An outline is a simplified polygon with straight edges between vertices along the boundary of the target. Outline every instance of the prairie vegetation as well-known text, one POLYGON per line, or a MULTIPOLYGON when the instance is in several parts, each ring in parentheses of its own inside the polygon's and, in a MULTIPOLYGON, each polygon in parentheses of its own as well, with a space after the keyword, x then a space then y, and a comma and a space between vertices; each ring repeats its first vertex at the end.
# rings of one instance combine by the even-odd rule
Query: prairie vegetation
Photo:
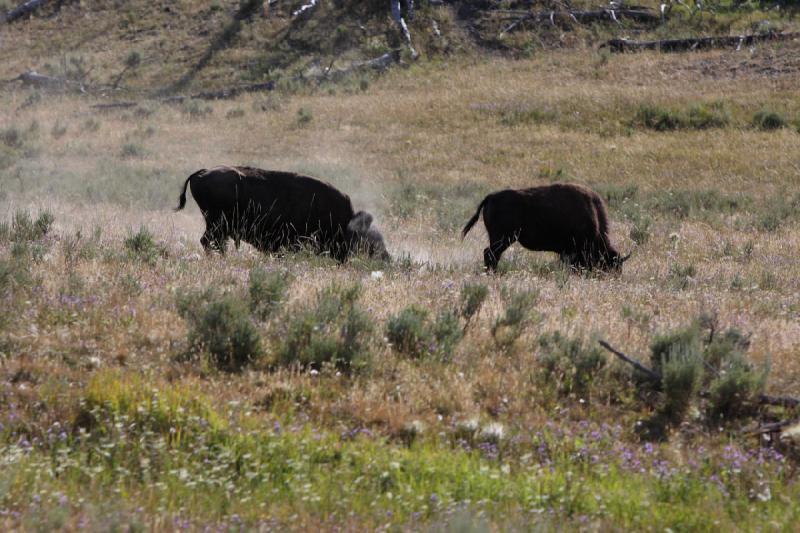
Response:
POLYGON ((172 104, 142 98, 134 108, 97 111, 87 96, 42 94, 24 88, 0 92, 0 525, 5 529, 334 529, 554 528, 659 530, 792 529, 798 520, 797 445, 790 439, 768 441, 746 429, 797 416, 796 409, 760 406, 759 394, 797 395, 800 390, 800 145, 797 65, 779 58, 798 56, 797 42, 738 51, 609 56, 580 47, 509 59, 454 55, 336 84, 295 87, 223 101, 172 104), (355 207, 372 211, 395 261, 384 263, 357 256, 341 267, 332 258, 305 253, 264 256, 247 247, 205 257, 199 244, 203 219, 191 198, 187 211, 173 212, 184 178, 198 169, 227 163, 299 171, 323 177, 352 196, 355 207), (608 200, 614 244, 632 255, 620 276, 570 273, 551 255, 511 247, 494 277, 482 272, 483 223, 462 243, 458 231, 490 190, 560 181, 589 184, 608 200), (660 379, 644 377, 597 346, 602 338, 658 372, 660 379))

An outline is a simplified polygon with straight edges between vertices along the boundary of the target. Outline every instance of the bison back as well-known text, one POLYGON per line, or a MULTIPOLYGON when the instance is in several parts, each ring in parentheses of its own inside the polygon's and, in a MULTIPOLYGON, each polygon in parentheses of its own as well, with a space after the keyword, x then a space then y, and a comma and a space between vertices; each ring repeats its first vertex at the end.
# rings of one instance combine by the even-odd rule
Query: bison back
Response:
POLYGON ((507 230, 515 231, 519 241, 523 246, 532 250, 553 251, 558 253, 575 251, 598 239, 600 223, 592 191, 576 185, 568 184, 555 184, 516 191, 504 191, 491 210, 493 215, 504 221, 507 230))
POLYGON ((255 225, 260 233, 280 234, 288 238, 297 238, 319 236, 325 239, 343 238, 348 223, 354 214, 350 198, 331 185, 312 177, 285 172, 265 171, 252 172, 245 168, 244 177, 240 183, 239 197, 238 202, 240 211, 247 221, 255 225))

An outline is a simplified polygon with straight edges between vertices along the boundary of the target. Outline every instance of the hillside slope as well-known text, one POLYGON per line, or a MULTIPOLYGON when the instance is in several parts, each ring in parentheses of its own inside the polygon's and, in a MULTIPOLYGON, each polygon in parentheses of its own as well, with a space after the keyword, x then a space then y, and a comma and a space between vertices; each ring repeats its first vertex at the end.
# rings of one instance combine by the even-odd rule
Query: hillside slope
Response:
MULTIPOLYGON (((50 2, 32 16, 1 26, 0 77, 10 80, 29 70, 80 80, 93 87, 111 87, 161 94, 196 88, 213 89, 239 84, 275 80, 295 81, 324 70, 345 68, 355 62, 371 59, 392 50, 405 50, 402 35, 390 16, 388 2, 380 0, 322 2, 298 16, 293 15, 305 2, 279 0, 267 6, 263 0, 167 1, 132 1, 97 0, 50 2)), ((791 29, 796 23, 779 10, 723 9, 712 11, 671 10, 665 22, 656 24, 627 20, 579 23, 564 10, 564 4, 574 10, 604 7, 599 3, 579 1, 563 4, 545 0, 523 1, 484 0, 479 2, 451 1, 434 4, 418 0, 416 14, 410 25, 415 47, 422 53, 422 60, 489 51, 513 56, 528 55, 550 48, 592 46, 611 37, 661 37, 734 32, 791 29), (530 15, 555 10, 553 16, 537 22, 530 15)), ((641 2, 655 14, 658 2, 641 2)))

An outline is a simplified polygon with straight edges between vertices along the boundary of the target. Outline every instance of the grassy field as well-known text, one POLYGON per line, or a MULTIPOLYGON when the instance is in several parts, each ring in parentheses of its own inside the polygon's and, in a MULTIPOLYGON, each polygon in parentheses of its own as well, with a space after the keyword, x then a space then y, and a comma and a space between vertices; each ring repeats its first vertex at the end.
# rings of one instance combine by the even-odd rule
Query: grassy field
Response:
POLYGON ((798 517, 797 449, 790 439, 770 443, 743 430, 798 413, 752 405, 754 393, 797 395, 800 388, 800 68, 797 42, 738 51, 611 56, 583 49, 554 51, 521 60, 443 58, 336 85, 173 105, 142 99, 136 108, 99 112, 88 97, 9 90, 0 94, 0 460, 0 523, 4 529, 328 529, 499 530, 510 529, 665 530, 794 530, 798 517), (394 261, 388 265, 357 256, 344 265, 306 253, 267 257, 245 246, 224 256, 205 256, 198 242, 204 225, 195 204, 175 214, 179 188, 191 172, 221 164, 245 164, 306 172, 329 180, 374 214, 394 261), (511 248, 495 277, 482 272, 483 224, 462 243, 459 230, 490 190, 570 180, 592 186, 608 199, 614 244, 632 255, 620 276, 570 273, 550 254, 511 248), (667 364, 650 353, 655 338, 693 325, 691 349, 706 355, 724 349, 742 359, 719 372, 653 387, 595 346, 603 338, 649 366, 667 364), (720 379, 731 374, 743 376, 736 409, 721 406, 720 379), (731 334, 731 344, 706 343, 710 328, 731 334))

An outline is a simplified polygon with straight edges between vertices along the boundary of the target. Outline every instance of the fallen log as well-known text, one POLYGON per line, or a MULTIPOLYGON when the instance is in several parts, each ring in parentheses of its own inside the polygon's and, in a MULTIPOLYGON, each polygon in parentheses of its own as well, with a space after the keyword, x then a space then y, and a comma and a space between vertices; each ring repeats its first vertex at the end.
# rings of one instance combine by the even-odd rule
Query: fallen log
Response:
POLYGON ((315 69, 311 72, 306 72, 298 78, 302 79, 320 82, 327 80, 336 80, 354 72, 365 70, 369 70, 382 71, 387 69, 392 65, 401 61, 401 49, 395 49, 380 56, 369 60, 354 62, 343 68, 332 69, 332 63, 328 68, 322 69, 315 69))
POLYGON ((782 432, 784 428, 789 427, 800 422, 800 419, 795 419, 791 420, 785 420, 761 425, 753 429, 745 429, 743 432, 750 435, 767 434, 777 434, 782 432))
POLYGON ((631 365, 638 370, 649 377, 654 380, 661 381, 661 376, 658 372, 646 367, 639 362, 614 348, 604 340, 600 340, 599 343, 602 347, 609 351, 625 362, 631 365))
POLYGON ((5 80, 8 82, 21 81, 24 85, 38 88, 54 90, 63 90, 67 89, 76 90, 80 92, 86 92, 84 85, 81 83, 73 80, 40 74, 35 71, 28 71, 13 79, 5 80))
POLYGON ((40 7, 47 3, 50 0, 29 0, 13 9, 9 10, 4 17, 5 22, 9 23, 32 13, 40 7))
POLYGON ((800 399, 792 397, 784 396, 774 396, 763 394, 761 394, 759 398, 759 403, 766 405, 776 406, 783 407, 792 408, 800 406, 800 399))
POLYGON ((575 22, 583 24, 610 21, 619 23, 619 19, 628 19, 636 22, 656 25, 661 21, 661 17, 647 8, 621 8, 617 9, 606 8, 594 10, 548 11, 525 14, 509 25, 500 34, 505 34, 526 22, 532 22, 538 24, 549 23, 556 26, 556 22, 568 18, 575 22))
POLYGON ((270 91, 274 89, 275 85, 275 81, 267 81, 269 82, 258 83, 235 87, 227 88, 215 91, 205 91, 191 95, 190 98, 207 100, 226 99, 233 98, 241 94, 253 92, 270 91))
POLYGON ((640 41, 625 39, 612 39, 602 44, 600 48, 608 48, 610 51, 620 53, 629 51, 656 50, 663 52, 676 52, 720 48, 729 48, 734 47, 738 49, 744 46, 749 46, 758 42, 773 41, 782 41, 800 38, 800 32, 781 33, 769 32, 768 33, 733 36, 708 37, 679 39, 669 39, 650 41, 640 41))
POLYGON ((96 109, 102 110, 117 109, 124 109, 138 106, 137 102, 114 102, 112 103, 94 104, 89 107, 96 109))

